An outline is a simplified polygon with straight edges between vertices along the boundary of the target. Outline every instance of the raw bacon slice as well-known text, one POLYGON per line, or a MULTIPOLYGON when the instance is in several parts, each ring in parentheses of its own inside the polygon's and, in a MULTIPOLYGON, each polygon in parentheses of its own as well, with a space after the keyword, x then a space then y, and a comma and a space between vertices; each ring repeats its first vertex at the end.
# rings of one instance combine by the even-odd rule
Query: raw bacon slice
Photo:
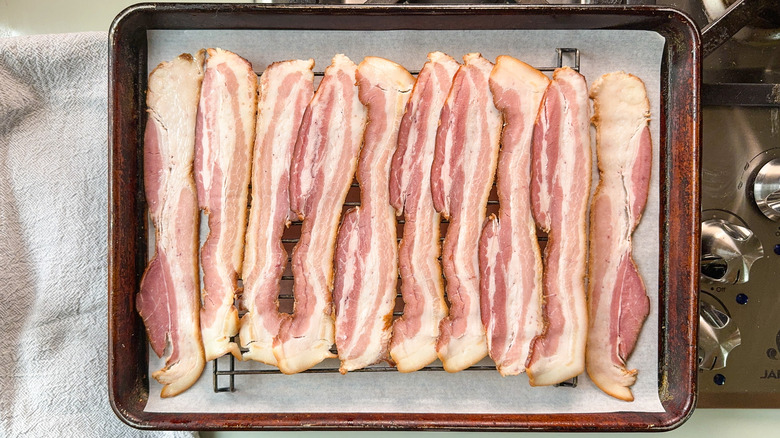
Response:
POLYGON ((163 385, 161 397, 174 396, 184 391, 197 381, 205 365, 199 322, 199 283, 197 257, 199 216, 192 170, 195 145, 195 121, 201 82, 203 78, 203 50, 194 56, 183 54, 171 62, 163 62, 150 74, 147 97, 148 117, 144 140, 144 182, 149 211, 155 230, 155 254, 144 273, 136 300, 136 306, 144 322, 153 351, 161 358, 169 345, 165 367, 151 375, 163 385))
POLYGON ((621 72, 605 74, 593 84, 590 94, 594 101, 594 113, 593 122, 597 129, 597 151, 600 180, 592 202, 590 224, 589 307, 590 321, 586 352, 586 369, 592 381, 607 394, 626 401, 633 401, 633 395, 629 387, 636 382, 637 369, 627 370, 625 363, 635 346, 643 323, 649 312, 649 299, 646 294, 645 287, 631 254, 632 234, 639 222, 647 199, 651 169, 652 152, 649 128, 649 104, 643 82, 635 76, 621 72))
POLYGON ((387 359, 396 294, 397 272, 397 246, 395 213, 389 201, 389 173, 391 161, 397 146, 399 125, 415 81, 414 77, 400 65, 382 58, 366 57, 358 67, 356 74, 360 101, 366 106, 368 119, 356 174, 361 190, 360 197, 361 205, 348 211, 338 232, 335 264, 337 273, 333 293, 336 317, 336 346, 341 363, 340 372, 345 373, 387 359))
POLYGON ((532 341, 543 329, 541 314, 542 306, 542 264, 535 226, 531 211, 531 143, 534 124, 545 92, 550 82, 546 76, 534 68, 510 56, 499 56, 490 76, 490 87, 496 107, 503 115, 505 122, 502 134, 497 173, 497 190, 500 206, 498 218, 492 215, 484 225, 480 242, 480 281, 482 321, 485 326, 489 353, 501 375, 515 375, 524 372, 532 341))
POLYGON ((434 210, 430 189, 430 176, 439 117, 459 64, 452 57, 440 52, 433 52, 428 55, 429 60, 420 71, 401 123, 398 138, 398 147, 393 157, 390 174, 390 202, 399 214, 404 211, 405 224, 399 250, 399 262, 404 310, 403 315, 393 323, 390 355, 399 372, 410 372, 418 370, 437 359, 436 350, 440 322, 447 314, 441 268, 438 259, 440 255, 440 214, 434 210))
POLYGON ((437 343, 437 353, 447 371, 456 372, 472 366, 487 355, 486 337, 480 314, 480 277, 478 257, 478 248, 482 226, 485 220, 487 201, 492 186, 498 154, 502 117, 494 105, 488 81, 493 65, 476 52, 464 56, 465 65, 459 68, 441 114, 431 174, 431 183, 434 208, 450 220, 442 249, 442 264, 447 283, 447 293, 451 306, 449 315, 440 324, 441 335, 437 343))
POLYGON ((306 108, 293 155, 290 176, 290 207, 303 221, 300 239, 293 252, 292 261, 295 300, 294 313, 283 320, 273 348, 280 370, 288 374, 304 371, 325 359, 335 357, 329 350, 334 342, 334 318, 331 297, 333 281, 333 259, 337 232, 343 204, 354 176, 366 121, 366 110, 358 97, 356 82, 356 65, 344 55, 336 55, 328 68, 312 100, 306 108))
POLYGON ((584 371, 586 337, 588 324, 585 291, 585 280, 588 251, 587 246, 587 232, 588 210, 592 173, 588 90, 584 77, 572 69, 565 67, 555 71, 534 129, 531 194, 534 216, 539 227, 548 233, 544 269, 544 309, 545 333, 535 340, 527 369, 531 385, 538 386, 556 384, 579 375, 584 371))
POLYGON ((278 62, 270 65, 260 77, 257 122, 253 158, 251 206, 246 236, 246 243, 243 268, 243 288, 242 299, 247 312, 242 318, 239 335, 241 346, 249 350, 242 357, 273 365, 278 364, 272 350, 273 340, 278 334, 282 316, 278 308, 279 283, 287 262, 287 254, 282 244, 282 234, 292 218, 289 202, 289 173, 291 158, 304 111, 313 96, 313 59, 278 62))
POLYGON ((207 360, 213 360, 229 352, 240 359, 240 352, 236 343, 231 341, 231 337, 237 334, 239 323, 237 310, 234 304, 237 287, 237 278, 241 276, 253 141, 256 120, 257 78, 250 63, 233 53, 220 49, 209 49, 197 117, 195 169, 199 205, 208 217, 209 234, 201 250, 201 261, 203 276, 201 323, 202 336, 207 360))

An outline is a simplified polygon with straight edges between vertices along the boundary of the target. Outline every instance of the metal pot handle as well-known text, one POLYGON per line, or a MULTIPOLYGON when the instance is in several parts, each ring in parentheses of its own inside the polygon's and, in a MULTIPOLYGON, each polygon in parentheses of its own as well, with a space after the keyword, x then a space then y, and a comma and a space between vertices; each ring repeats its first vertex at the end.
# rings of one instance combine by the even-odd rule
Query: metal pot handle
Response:
POLYGON ((776 0, 737 0, 726 9, 724 14, 702 28, 701 34, 702 50, 703 57, 706 57, 732 37, 740 30, 752 21, 761 16, 765 10, 772 8, 779 9, 780 5, 776 0))

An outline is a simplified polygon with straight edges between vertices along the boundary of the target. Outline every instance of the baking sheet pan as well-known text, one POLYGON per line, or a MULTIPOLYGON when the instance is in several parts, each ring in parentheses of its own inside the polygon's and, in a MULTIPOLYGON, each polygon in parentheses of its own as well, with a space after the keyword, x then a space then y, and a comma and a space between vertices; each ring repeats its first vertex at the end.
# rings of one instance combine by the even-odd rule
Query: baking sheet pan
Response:
POLYGON ((114 409, 128 422, 139 427, 171 428, 278 427, 424 427, 518 429, 537 427, 560 430, 621 429, 664 429, 674 426, 689 414, 694 402, 695 344, 695 275, 698 256, 698 147, 696 30, 684 17, 664 9, 472 7, 234 7, 152 5, 135 8, 117 19, 112 30, 112 215, 110 275, 110 388, 114 409), (652 104, 655 157, 651 195, 643 223, 637 231, 635 254, 648 287, 653 309, 637 349, 628 365, 640 368, 636 403, 628 404, 607 398, 581 376, 579 388, 529 388, 525 376, 503 380, 496 372, 428 373, 361 373, 347 375, 254 376, 241 382, 242 391, 233 394, 211 393, 209 365, 198 386, 174 399, 159 400, 159 387, 148 376, 145 334, 131 304, 147 258, 140 158, 143 102, 146 74, 158 63, 184 52, 217 45, 247 57, 258 70, 275 60, 314 56, 321 71, 335 51, 344 52, 357 61, 369 54, 391 58, 412 70, 420 68, 428 51, 443 50, 457 57, 471 50, 480 51, 489 58, 508 53, 537 66, 554 64, 555 48, 576 46, 582 52, 582 72, 590 81, 621 66, 646 80, 652 104), (131 328, 131 347, 117 341, 128 333, 116 333, 118 323, 131 328), (119 45, 135 42, 131 57, 118 59, 119 45), (132 195, 132 208, 116 196, 119 191, 132 195), (114 70, 129 61, 135 72, 114 70), (670 281, 689 293, 670 292, 670 281), (133 260, 130 266, 117 266, 113 260, 133 260), (130 281, 116 285, 120 270, 130 281), (123 204, 129 216, 113 216, 123 204), (675 80, 688 84, 682 88, 671 86, 675 80), (127 143, 116 144, 121 131, 127 143), (126 245, 130 237, 135 244, 132 252, 126 245), (116 313, 117 299, 126 305, 116 313), (119 221, 129 228, 116 230, 119 221), (371 385, 377 390, 361 395, 371 385), (685 208, 671 209, 675 201, 685 208), (687 188, 681 193, 670 188, 687 188))

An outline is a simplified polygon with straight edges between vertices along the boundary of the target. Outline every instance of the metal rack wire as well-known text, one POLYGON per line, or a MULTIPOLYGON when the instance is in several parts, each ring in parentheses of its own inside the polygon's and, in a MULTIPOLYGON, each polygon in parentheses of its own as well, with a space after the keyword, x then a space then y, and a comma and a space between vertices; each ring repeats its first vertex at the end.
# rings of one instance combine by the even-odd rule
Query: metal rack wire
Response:
MULTIPOLYGON (((264 368, 236 369, 235 359, 231 354, 212 361, 213 392, 232 392, 236 390, 235 380, 236 376, 246 376, 276 374, 280 373, 279 369, 264 368)), ((580 51, 576 48, 557 48, 557 67, 537 67, 539 71, 550 72, 567 65, 576 71, 580 71, 580 51)), ((282 292, 279 296, 280 311, 291 311, 294 298, 292 294, 292 287, 293 277, 289 267, 291 259, 288 255, 288 266, 281 278, 282 292)), ((283 237, 282 242, 288 254, 292 254, 292 248, 298 241, 300 234, 301 221, 293 221, 283 237)), ((360 205, 359 199, 359 185, 354 181, 351 186, 344 206, 344 210, 360 205)), ((396 371, 395 367, 384 364, 379 364, 349 372, 385 372, 396 371)), ((323 365, 302 372, 305 373, 339 373, 339 367, 323 365)), ((496 212, 499 204, 494 186, 488 201, 488 213, 496 212)), ((495 365, 475 365, 463 371, 472 372, 496 372, 495 365)), ((393 315, 394 319, 400 317, 403 313, 403 300, 399 291, 396 297, 396 305, 393 315)), ((427 372, 444 372, 444 368, 440 365, 429 365, 418 371, 427 372)), ((555 385, 562 387, 577 387, 577 377, 555 385)), ((402 235, 401 231, 405 221, 399 218, 397 221, 399 228, 398 236, 402 235)), ((543 246, 548 238, 543 233, 537 237, 543 246)), ((448 221, 442 218, 443 237, 448 221)), ((325 72, 315 72, 315 76, 322 76, 325 72)), ((337 354, 335 346, 331 349, 332 353, 337 354)), ((415 77, 419 72, 412 72, 415 77)))

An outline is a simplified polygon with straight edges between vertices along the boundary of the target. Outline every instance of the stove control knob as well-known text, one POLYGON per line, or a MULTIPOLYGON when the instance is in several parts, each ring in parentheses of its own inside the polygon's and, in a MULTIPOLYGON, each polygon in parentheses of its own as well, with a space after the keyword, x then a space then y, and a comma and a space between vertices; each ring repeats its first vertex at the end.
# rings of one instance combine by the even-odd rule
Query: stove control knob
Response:
POLYGON ((722 219, 710 219, 702 222, 701 239, 701 280, 709 282, 731 284, 746 283, 749 279, 750 269, 755 261, 763 256, 763 249, 759 240, 751 230, 743 226, 737 225, 722 219))
POLYGON ((756 175, 753 185, 753 193, 756 204, 762 213, 768 218, 774 221, 780 221, 780 158, 765 163, 760 169, 756 175))
POLYGON ((700 308, 698 354, 699 368, 703 370, 716 370, 726 367, 727 357, 733 349, 741 344, 741 335, 739 330, 724 308, 715 300, 704 294, 700 294, 700 308))

